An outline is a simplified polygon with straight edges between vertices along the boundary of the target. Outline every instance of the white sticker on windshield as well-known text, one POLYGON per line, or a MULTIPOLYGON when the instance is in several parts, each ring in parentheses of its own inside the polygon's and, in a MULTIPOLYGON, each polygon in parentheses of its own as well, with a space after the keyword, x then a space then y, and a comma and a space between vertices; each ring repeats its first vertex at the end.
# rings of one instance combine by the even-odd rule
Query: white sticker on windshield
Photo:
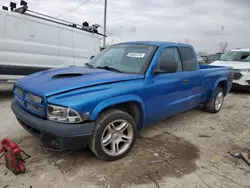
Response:
POLYGON ((128 57, 135 58, 144 58, 145 54, 146 53, 130 53, 126 56, 128 57))

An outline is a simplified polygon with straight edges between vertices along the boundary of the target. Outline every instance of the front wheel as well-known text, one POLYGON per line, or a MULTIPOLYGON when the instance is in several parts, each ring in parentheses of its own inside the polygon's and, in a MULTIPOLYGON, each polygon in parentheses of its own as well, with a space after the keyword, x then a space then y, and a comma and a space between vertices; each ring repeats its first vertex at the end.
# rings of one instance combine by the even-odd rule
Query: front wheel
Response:
POLYGON ((97 119, 96 124, 91 141, 89 146, 93 153, 98 157, 103 160, 111 161, 120 159, 127 155, 130 151, 135 143, 137 130, 136 128, 136 124, 133 118, 128 114, 122 111, 114 109, 115 110, 109 110, 101 114, 99 118, 97 119))
POLYGON ((223 105, 224 101, 224 92, 222 88, 220 87, 219 87, 216 89, 216 93, 214 97, 211 101, 206 102, 204 105, 206 111, 209 112, 214 113, 218 113, 221 109, 223 105))

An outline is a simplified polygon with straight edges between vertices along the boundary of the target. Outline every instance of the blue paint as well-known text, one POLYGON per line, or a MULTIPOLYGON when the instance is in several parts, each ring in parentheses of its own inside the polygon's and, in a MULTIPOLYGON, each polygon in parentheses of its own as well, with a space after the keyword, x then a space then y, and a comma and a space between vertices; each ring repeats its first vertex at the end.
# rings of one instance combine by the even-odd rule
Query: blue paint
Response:
POLYGON ((113 105, 128 102, 134 102, 140 106, 142 114, 142 122, 140 126, 143 127, 148 124, 155 121, 193 108, 197 106, 201 103, 210 100, 214 94, 216 88, 221 81, 226 82, 225 95, 229 92, 232 82, 231 74, 232 70, 226 67, 220 67, 204 65, 200 67, 196 59, 196 69, 193 71, 186 71, 168 74, 164 74, 154 75, 153 70, 161 52, 164 48, 171 47, 177 47, 184 46, 193 49, 190 45, 162 42, 128 42, 122 44, 140 44, 154 46, 158 47, 145 74, 146 75, 134 74, 129 74, 119 73, 98 69, 91 69, 84 67, 77 67, 54 69, 42 72, 36 73, 18 81, 15 85, 27 91, 40 96, 45 99, 44 105, 51 104, 64 106, 73 108, 82 114, 89 112, 91 121, 94 121, 103 110, 113 105), (54 79, 53 76, 66 73, 82 73, 82 76, 54 79), (184 83, 183 80, 188 80, 188 83, 184 83))

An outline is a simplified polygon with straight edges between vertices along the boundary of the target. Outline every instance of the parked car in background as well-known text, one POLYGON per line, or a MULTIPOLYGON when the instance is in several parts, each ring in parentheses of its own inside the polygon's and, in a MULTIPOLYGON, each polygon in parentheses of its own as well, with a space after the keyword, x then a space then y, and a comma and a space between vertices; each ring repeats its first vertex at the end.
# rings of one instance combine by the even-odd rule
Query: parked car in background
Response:
POLYGON ((207 57, 208 56, 202 55, 201 57, 205 60, 207 57))
POLYGON ((40 14, 22 13, 16 12, 15 9, 10 11, 3 8, 0 12, 0 82, 13 82, 18 79, 29 74, 40 71, 57 67, 82 66, 89 61, 90 57, 95 55, 100 51, 97 33, 88 31, 77 26, 66 21, 53 19, 50 17, 41 16, 40 14))
POLYGON ((205 59, 205 64, 209 64, 219 59, 224 53, 218 53, 211 55, 207 56, 206 61, 205 59))
POLYGON ((206 56, 197 56, 197 57, 199 64, 205 64, 206 56))
POLYGON ((12 103, 12 109, 19 122, 27 131, 41 139, 47 145, 67 150, 81 149, 88 145, 95 155, 104 160, 117 160, 128 154, 135 143, 137 131, 156 121, 196 107, 203 103, 207 112, 216 113, 220 111, 225 97, 231 88, 233 76, 232 68, 203 65, 199 66, 193 47, 185 44, 162 42, 148 42, 127 42, 107 47, 83 67, 59 68, 33 74, 17 81, 14 86, 14 93, 15 99, 12 103))
POLYGON ((221 56, 219 60, 212 63, 210 65, 226 66, 233 67, 234 69, 234 73, 233 88, 241 89, 245 89, 250 90, 250 49, 235 49, 237 50, 232 50, 229 52, 228 52, 221 56))

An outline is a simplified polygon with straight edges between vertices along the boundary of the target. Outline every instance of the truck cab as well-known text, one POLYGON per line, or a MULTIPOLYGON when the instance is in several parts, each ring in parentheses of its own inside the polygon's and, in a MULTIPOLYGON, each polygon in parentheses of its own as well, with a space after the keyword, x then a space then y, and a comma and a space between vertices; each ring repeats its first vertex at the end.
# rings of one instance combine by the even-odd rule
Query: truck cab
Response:
POLYGON ((194 49, 191 45, 165 42, 140 41, 123 43, 111 46, 105 49, 92 59, 83 67, 76 67, 56 69, 36 73, 20 80, 14 85, 14 93, 15 99, 12 104, 12 109, 21 125, 29 132, 38 137, 45 143, 61 149, 74 149, 83 148, 88 145, 96 156, 104 160, 117 160, 127 155, 134 145, 136 138, 136 132, 149 124, 159 120, 196 107, 203 103, 205 111, 217 113, 221 110, 225 97, 231 88, 233 76, 233 69, 226 67, 211 66, 207 65, 199 66, 194 49))

